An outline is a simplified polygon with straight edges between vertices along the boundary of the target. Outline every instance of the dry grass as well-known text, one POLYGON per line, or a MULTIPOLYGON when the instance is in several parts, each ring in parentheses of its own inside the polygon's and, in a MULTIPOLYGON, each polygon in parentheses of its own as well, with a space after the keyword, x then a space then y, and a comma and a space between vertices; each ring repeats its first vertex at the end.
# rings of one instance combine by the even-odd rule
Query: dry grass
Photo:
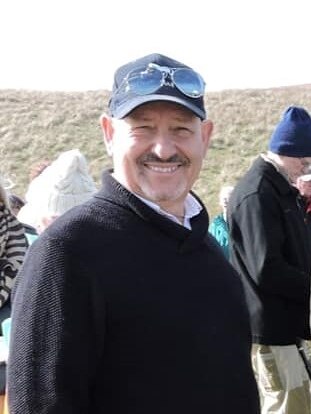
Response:
MULTIPOLYGON (((78 147, 86 156, 89 162, 91 173, 99 184, 101 170, 110 165, 110 161, 106 155, 102 141, 102 137, 99 125, 99 117, 106 109, 109 92, 90 91, 81 93, 41 92, 18 90, 0 90, 0 138, 1 172, 15 182, 14 192, 23 196, 27 187, 29 168, 31 164, 44 158, 55 159, 60 152, 78 147)), ((194 188, 206 203, 212 217, 218 210, 217 200, 220 187, 225 184, 234 184, 249 166, 253 158, 266 149, 268 138, 285 108, 290 105, 299 105, 311 110, 311 85, 258 90, 232 90, 209 93, 206 99, 206 104, 209 114, 215 125, 212 142, 201 176, 194 188)))

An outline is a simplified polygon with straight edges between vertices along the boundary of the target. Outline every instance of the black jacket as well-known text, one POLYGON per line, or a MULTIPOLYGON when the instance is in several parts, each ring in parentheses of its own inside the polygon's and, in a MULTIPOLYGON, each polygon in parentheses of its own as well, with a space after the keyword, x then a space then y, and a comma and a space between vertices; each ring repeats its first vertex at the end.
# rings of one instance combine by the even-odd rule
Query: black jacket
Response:
POLYGON ((311 241, 310 232, 305 222, 306 218, 304 208, 299 197, 298 192, 272 164, 259 157, 250 169, 237 185, 229 201, 228 214, 228 221, 230 230, 231 250, 231 259, 234 266, 238 271, 242 278, 245 288, 251 319, 254 342, 269 345, 283 345, 295 343, 297 337, 302 338, 310 338, 309 318, 310 308, 311 241))
POLYGON ((243 288, 238 276, 207 233, 208 217, 205 209, 193 219, 191 231, 158 214, 106 174, 104 178, 104 188, 90 201, 70 211, 55 221, 31 247, 18 281, 14 298, 8 386, 10 414, 126 414, 186 414, 227 413, 259 414, 256 386, 250 363, 251 335, 243 288))

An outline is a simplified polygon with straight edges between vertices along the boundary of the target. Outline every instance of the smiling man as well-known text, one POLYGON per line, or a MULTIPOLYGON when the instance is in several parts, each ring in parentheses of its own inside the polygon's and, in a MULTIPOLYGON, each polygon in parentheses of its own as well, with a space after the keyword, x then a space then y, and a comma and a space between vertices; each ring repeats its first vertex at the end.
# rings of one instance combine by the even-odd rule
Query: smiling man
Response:
POLYGON ((208 214, 202 202, 191 190, 200 172, 212 131, 212 122, 206 119, 204 104, 204 82, 200 75, 184 64, 158 54, 152 54, 125 65, 117 70, 109 108, 109 115, 102 115, 101 122, 107 151, 113 157, 113 171, 104 171, 102 189, 88 202, 70 211, 54 222, 31 248, 17 283, 14 297, 9 372, 9 396, 10 414, 59 414, 66 413, 119 414, 226 413, 259 414, 257 390, 250 359, 251 340, 249 322, 241 282, 208 232, 208 214))

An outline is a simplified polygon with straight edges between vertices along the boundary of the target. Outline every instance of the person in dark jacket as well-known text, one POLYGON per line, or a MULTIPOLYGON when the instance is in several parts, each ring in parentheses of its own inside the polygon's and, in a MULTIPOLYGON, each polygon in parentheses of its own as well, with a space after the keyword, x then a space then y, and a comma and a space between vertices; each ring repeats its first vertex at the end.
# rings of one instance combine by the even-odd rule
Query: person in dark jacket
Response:
POLYGON ((289 107, 276 127, 270 139, 268 153, 258 157, 250 168, 237 184, 229 200, 228 213, 231 247, 231 260, 241 277, 244 284, 251 319, 253 340, 253 364, 257 377, 262 403, 262 414, 274 413, 281 414, 288 413, 311 414, 310 395, 310 383, 304 359, 305 340, 310 339, 310 286, 311 264, 311 242, 304 205, 295 184, 299 175, 305 174, 310 170, 311 160, 311 119, 307 111, 300 107, 289 107))
POLYGON ((13 303, 12 331, 8 373, 8 397, 11 414, 62 414, 77 413, 108 414, 185 414, 228 413, 259 414, 259 398, 250 360, 251 340, 249 320, 242 284, 238 276, 208 231, 208 214, 201 201, 191 190, 199 174, 212 132, 212 122, 206 119, 204 104, 204 82, 199 74, 187 66, 163 55, 152 54, 126 64, 117 70, 108 115, 102 115, 101 123, 108 152, 112 155, 114 170, 104 172, 101 190, 85 203, 66 212, 47 228, 31 247, 16 286, 13 303))

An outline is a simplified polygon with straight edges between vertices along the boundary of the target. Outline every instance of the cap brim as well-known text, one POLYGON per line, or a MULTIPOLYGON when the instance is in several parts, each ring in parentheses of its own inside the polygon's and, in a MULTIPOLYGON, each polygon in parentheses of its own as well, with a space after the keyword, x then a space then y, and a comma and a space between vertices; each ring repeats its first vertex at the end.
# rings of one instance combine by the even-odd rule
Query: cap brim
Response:
POLYGON ((206 113, 195 105, 190 103, 190 102, 174 96, 159 94, 155 94, 151 95, 147 95, 139 96, 134 97, 118 107, 118 109, 114 111, 112 115, 117 119, 121 119, 127 116, 128 114, 141 105, 151 102, 160 101, 172 102, 180 105, 186 108, 192 112, 197 116, 203 120, 206 118, 206 113))

